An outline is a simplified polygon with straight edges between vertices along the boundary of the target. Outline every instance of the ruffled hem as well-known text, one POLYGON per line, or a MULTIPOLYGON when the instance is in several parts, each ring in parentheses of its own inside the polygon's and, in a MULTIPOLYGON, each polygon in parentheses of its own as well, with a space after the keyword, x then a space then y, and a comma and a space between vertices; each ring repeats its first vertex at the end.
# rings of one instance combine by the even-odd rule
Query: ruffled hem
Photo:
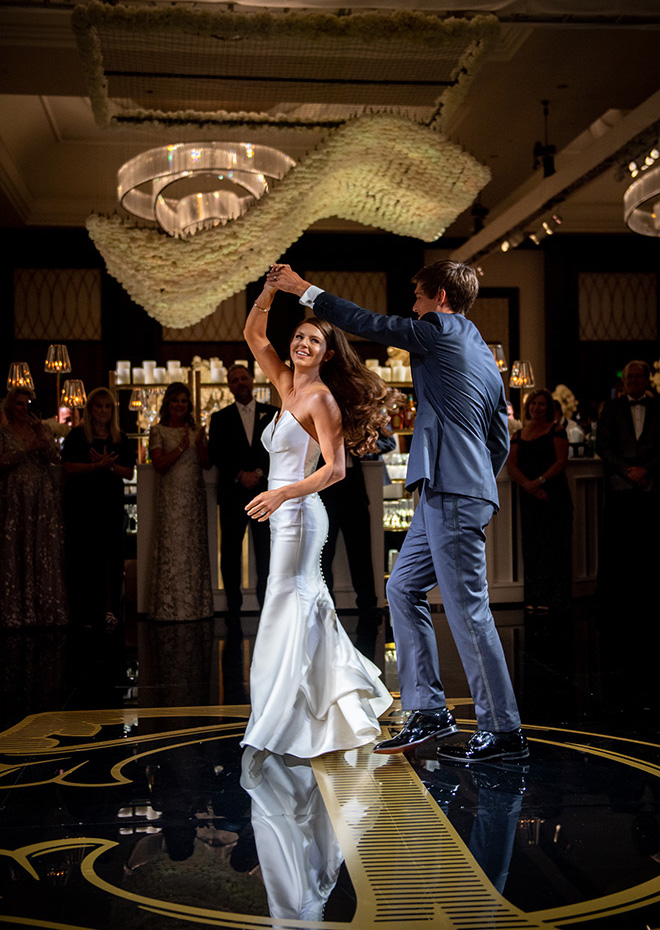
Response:
POLYGON ((291 754, 300 758, 312 758, 327 752, 356 748, 377 739, 381 731, 377 718, 392 704, 392 697, 381 681, 378 667, 356 650, 337 618, 328 593, 321 591, 313 605, 314 622, 307 625, 301 670, 297 681, 289 680, 286 701, 282 700, 280 689, 273 687, 269 690, 258 718, 251 716, 242 745, 279 754, 291 754))

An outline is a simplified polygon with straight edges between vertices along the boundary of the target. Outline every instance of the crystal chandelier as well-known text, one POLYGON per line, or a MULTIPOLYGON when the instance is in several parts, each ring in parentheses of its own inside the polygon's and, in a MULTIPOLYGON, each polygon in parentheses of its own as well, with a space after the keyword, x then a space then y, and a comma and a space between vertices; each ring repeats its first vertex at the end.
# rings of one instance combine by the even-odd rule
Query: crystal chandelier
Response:
POLYGON ((181 143, 148 150, 123 164, 118 172, 118 199, 127 211, 140 218, 156 221, 170 236, 187 237, 202 229, 224 224, 242 214, 269 189, 269 181, 281 179, 295 163, 293 159, 276 149, 267 146, 245 143, 208 142, 204 143, 181 143))

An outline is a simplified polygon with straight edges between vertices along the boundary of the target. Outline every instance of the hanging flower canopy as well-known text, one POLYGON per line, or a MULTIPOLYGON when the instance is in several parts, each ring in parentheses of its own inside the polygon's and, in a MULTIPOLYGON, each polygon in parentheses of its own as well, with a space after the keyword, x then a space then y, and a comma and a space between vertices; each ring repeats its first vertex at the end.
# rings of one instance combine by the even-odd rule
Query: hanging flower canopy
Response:
POLYGON ((217 305, 262 275, 315 221, 335 217, 432 242, 469 206, 490 178, 490 172, 448 138, 443 126, 458 107, 498 27, 495 17, 447 18, 407 11, 336 14, 280 11, 201 13, 182 8, 137 9, 91 2, 74 10, 74 25, 89 84, 93 109, 99 125, 118 131, 127 126, 168 131, 167 143, 211 136, 268 144, 273 138, 297 163, 241 216, 182 242, 154 229, 137 227, 121 216, 90 216, 87 227, 107 266, 136 302, 164 325, 177 328, 191 325, 215 311, 217 305), (263 109, 247 111, 242 104, 258 100, 263 109))

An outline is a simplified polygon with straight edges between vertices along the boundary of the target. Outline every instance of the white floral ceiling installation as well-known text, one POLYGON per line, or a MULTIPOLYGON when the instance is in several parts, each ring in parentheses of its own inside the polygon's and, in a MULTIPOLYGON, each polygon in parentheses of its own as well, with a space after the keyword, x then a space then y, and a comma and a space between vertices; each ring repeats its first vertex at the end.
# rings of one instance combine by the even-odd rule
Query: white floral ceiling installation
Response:
POLYGON ((316 220, 334 216, 429 241, 437 239, 454 219, 469 206, 490 177, 490 171, 438 133, 394 115, 378 114, 348 123, 330 135, 327 142, 289 172, 280 183, 241 218, 185 240, 173 239, 153 229, 136 228, 120 217, 91 216, 86 225, 111 274, 117 278, 136 302, 165 326, 180 327, 194 323, 213 312, 218 304, 258 278, 316 220))
MULTIPOLYGON (((138 62, 140 47, 153 53, 164 33, 178 40, 196 29, 202 39, 223 40, 217 47, 231 57, 221 66, 223 95, 178 110, 172 109, 180 83, 155 74, 153 109, 132 108, 128 124, 200 132, 209 126, 249 130, 251 142, 259 142, 258 130, 297 138, 312 151, 297 160, 297 165, 242 217, 184 240, 172 239, 156 230, 137 227, 121 216, 90 216, 87 227, 108 268, 133 298, 163 325, 178 328, 190 325, 213 313, 217 305, 259 277, 317 220, 337 217, 427 241, 435 241, 463 210, 467 209, 490 178, 490 172, 442 132, 443 121, 459 104, 498 25, 494 17, 450 19, 407 11, 363 14, 270 13, 200 13, 175 7, 143 11, 93 2, 75 10, 74 24, 90 85, 90 94, 98 123, 121 131, 128 101, 134 106, 139 89, 129 91, 121 75, 132 72, 130 62, 116 59, 112 69, 105 72, 108 43, 118 56, 128 49, 138 62), (334 63, 335 82, 310 82, 308 103, 293 72, 261 76, 254 99, 271 104, 262 112, 238 111, 245 75, 241 67, 253 69, 255 43, 260 42, 269 68, 281 59, 283 33, 289 42, 324 45, 323 69, 334 63), (396 107, 390 80, 372 81, 368 76, 377 65, 391 75, 397 72, 393 57, 405 45, 408 58, 425 58, 432 75, 442 74, 441 81, 418 76, 425 95, 411 107, 396 107), (357 94, 352 80, 368 86, 367 107, 350 103, 357 94), (356 55, 356 40, 372 56, 361 75, 350 66, 365 68, 362 54, 356 55), (117 79, 117 92, 126 94, 119 109, 113 105, 113 82, 117 79), (244 39, 245 64, 237 64, 235 49, 244 39), (240 77, 230 88, 225 77, 236 70, 240 77), (219 100, 230 106, 211 112, 219 100), (292 94, 279 105, 277 94, 292 94), (278 46, 266 54, 270 39, 278 46)), ((175 70, 189 80, 195 46, 180 53, 175 70)), ((299 65, 294 56, 286 57, 293 67, 308 68, 309 56, 299 65)), ((199 74, 206 66, 194 61, 199 74)))

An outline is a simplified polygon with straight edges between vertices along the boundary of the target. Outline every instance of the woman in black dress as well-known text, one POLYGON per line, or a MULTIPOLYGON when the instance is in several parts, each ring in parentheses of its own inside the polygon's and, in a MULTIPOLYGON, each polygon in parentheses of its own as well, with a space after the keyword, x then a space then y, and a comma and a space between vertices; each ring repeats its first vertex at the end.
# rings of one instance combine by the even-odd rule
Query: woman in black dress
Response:
POLYGON ((513 435, 507 465, 510 476, 521 487, 520 500, 524 570, 524 593, 526 608, 531 611, 566 610, 570 607, 572 582, 572 560, 571 545, 572 523, 572 502, 565 472, 568 458, 568 443, 566 432, 554 423, 554 408, 552 396, 547 390, 536 390, 528 398, 525 405, 525 425, 513 435))
POLYGON ((136 458, 132 445, 125 434, 120 432, 114 395, 106 388, 100 387, 91 392, 84 409, 82 425, 75 428, 67 435, 62 452, 62 460, 66 476, 64 503, 66 538, 67 576, 72 619, 74 623, 98 629, 115 626, 123 613, 124 540, 125 531, 124 492, 123 480, 132 476, 136 458))

